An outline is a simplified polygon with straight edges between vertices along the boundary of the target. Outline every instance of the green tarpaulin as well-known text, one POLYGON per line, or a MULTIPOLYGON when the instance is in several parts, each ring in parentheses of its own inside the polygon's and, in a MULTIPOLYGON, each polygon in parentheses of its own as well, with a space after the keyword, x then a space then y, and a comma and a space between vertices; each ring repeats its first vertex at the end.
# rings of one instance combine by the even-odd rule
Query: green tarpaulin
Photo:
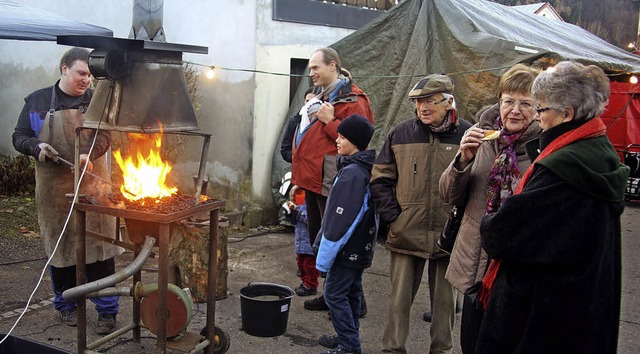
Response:
MULTIPOLYGON (((368 94, 375 117, 375 132, 371 146, 376 149, 382 145, 389 130, 396 124, 413 116, 414 105, 406 97, 413 84, 423 76, 434 73, 450 74, 456 83, 454 94, 458 111, 463 118, 471 120, 478 109, 485 105, 497 102, 497 86, 500 75, 509 67, 520 62, 545 65, 565 58, 596 65, 611 73, 640 73, 640 57, 627 52, 572 24, 522 12, 514 8, 483 0, 406 0, 354 33, 331 45, 340 55, 343 67, 352 73, 355 83, 368 94)), ((277 182, 290 166, 281 159, 278 145, 274 154, 273 181, 277 182)), ((302 106, 302 94, 308 87, 308 81, 304 79, 287 116, 293 115, 302 106)))

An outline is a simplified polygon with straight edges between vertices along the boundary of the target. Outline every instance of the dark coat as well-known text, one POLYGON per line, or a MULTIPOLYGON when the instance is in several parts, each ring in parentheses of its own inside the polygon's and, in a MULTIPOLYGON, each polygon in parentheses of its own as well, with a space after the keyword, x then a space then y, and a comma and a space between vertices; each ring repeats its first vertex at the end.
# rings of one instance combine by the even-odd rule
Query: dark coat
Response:
POLYGON ((490 257, 503 260, 491 293, 480 331, 476 353, 582 353, 615 353, 617 347, 621 291, 621 241, 620 218, 623 209, 624 175, 629 173, 620 163, 616 154, 606 136, 579 141, 559 150, 548 157, 550 163, 536 163, 531 177, 521 193, 508 198, 504 201, 498 212, 484 217, 481 224, 482 245, 490 257), (555 166, 571 166, 563 171, 555 166))
POLYGON ((348 268, 369 268, 372 263, 378 227, 378 217, 369 187, 369 181, 375 156, 375 150, 365 150, 350 156, 338 156, 338 171, 329 195, 322 222, 320 245, 316 261, 316 266, 318 270, 326 272, 330 269, 334 262, 348 268))
POLYGON ((283 138, 281 144, 280 153, 284 161, 291 163, 292 161, 292 151, 293 141, 295 134, 297 128, 301 120, 301 115, 298 113, 288 119, 287 124, 283 138))

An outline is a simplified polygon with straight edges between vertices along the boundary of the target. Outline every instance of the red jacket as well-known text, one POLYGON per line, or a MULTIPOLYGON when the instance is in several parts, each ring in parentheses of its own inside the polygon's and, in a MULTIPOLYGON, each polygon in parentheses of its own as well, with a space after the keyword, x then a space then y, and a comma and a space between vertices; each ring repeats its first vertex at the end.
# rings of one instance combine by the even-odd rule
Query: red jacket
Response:
POLYGON ((338 136, 337 128, 343 119, 353 114, 359 114, 368 118, 373 125, 374 119, 369 100, 365 93, 354 84, 347 83, 340 91, 336 99, 332 101, 335 118, 325 125, 320 120, 315 120, 306 132, 300 143, 292 148, 292 183, 310 191, 327 196, 331 181, 336 172, 335 157, 337 153, 336 140, 338 136))

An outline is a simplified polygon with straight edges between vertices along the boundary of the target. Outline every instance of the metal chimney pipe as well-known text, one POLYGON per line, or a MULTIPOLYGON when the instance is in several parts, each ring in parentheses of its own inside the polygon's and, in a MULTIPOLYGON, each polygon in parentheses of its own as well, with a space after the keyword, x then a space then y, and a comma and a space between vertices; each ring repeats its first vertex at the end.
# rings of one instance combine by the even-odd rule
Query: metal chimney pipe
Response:
POLYGON ((128 38, 155 41, 162 42, 166 42, 166 39, 163 27, 163 10, 164 0, 134 0, 133 8, 132 28, 128 38))

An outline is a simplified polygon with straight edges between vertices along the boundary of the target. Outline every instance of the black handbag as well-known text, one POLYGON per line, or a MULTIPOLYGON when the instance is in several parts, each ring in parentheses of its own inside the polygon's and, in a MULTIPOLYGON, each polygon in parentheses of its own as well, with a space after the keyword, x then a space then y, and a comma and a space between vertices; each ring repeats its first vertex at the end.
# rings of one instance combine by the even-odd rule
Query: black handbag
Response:
POLYGON ((437 241, 437 245, 440 249, 448 254, 451 254, 461 223, 464 212, 464 207, 460 206, 453 206, 450 214, 437 241))

